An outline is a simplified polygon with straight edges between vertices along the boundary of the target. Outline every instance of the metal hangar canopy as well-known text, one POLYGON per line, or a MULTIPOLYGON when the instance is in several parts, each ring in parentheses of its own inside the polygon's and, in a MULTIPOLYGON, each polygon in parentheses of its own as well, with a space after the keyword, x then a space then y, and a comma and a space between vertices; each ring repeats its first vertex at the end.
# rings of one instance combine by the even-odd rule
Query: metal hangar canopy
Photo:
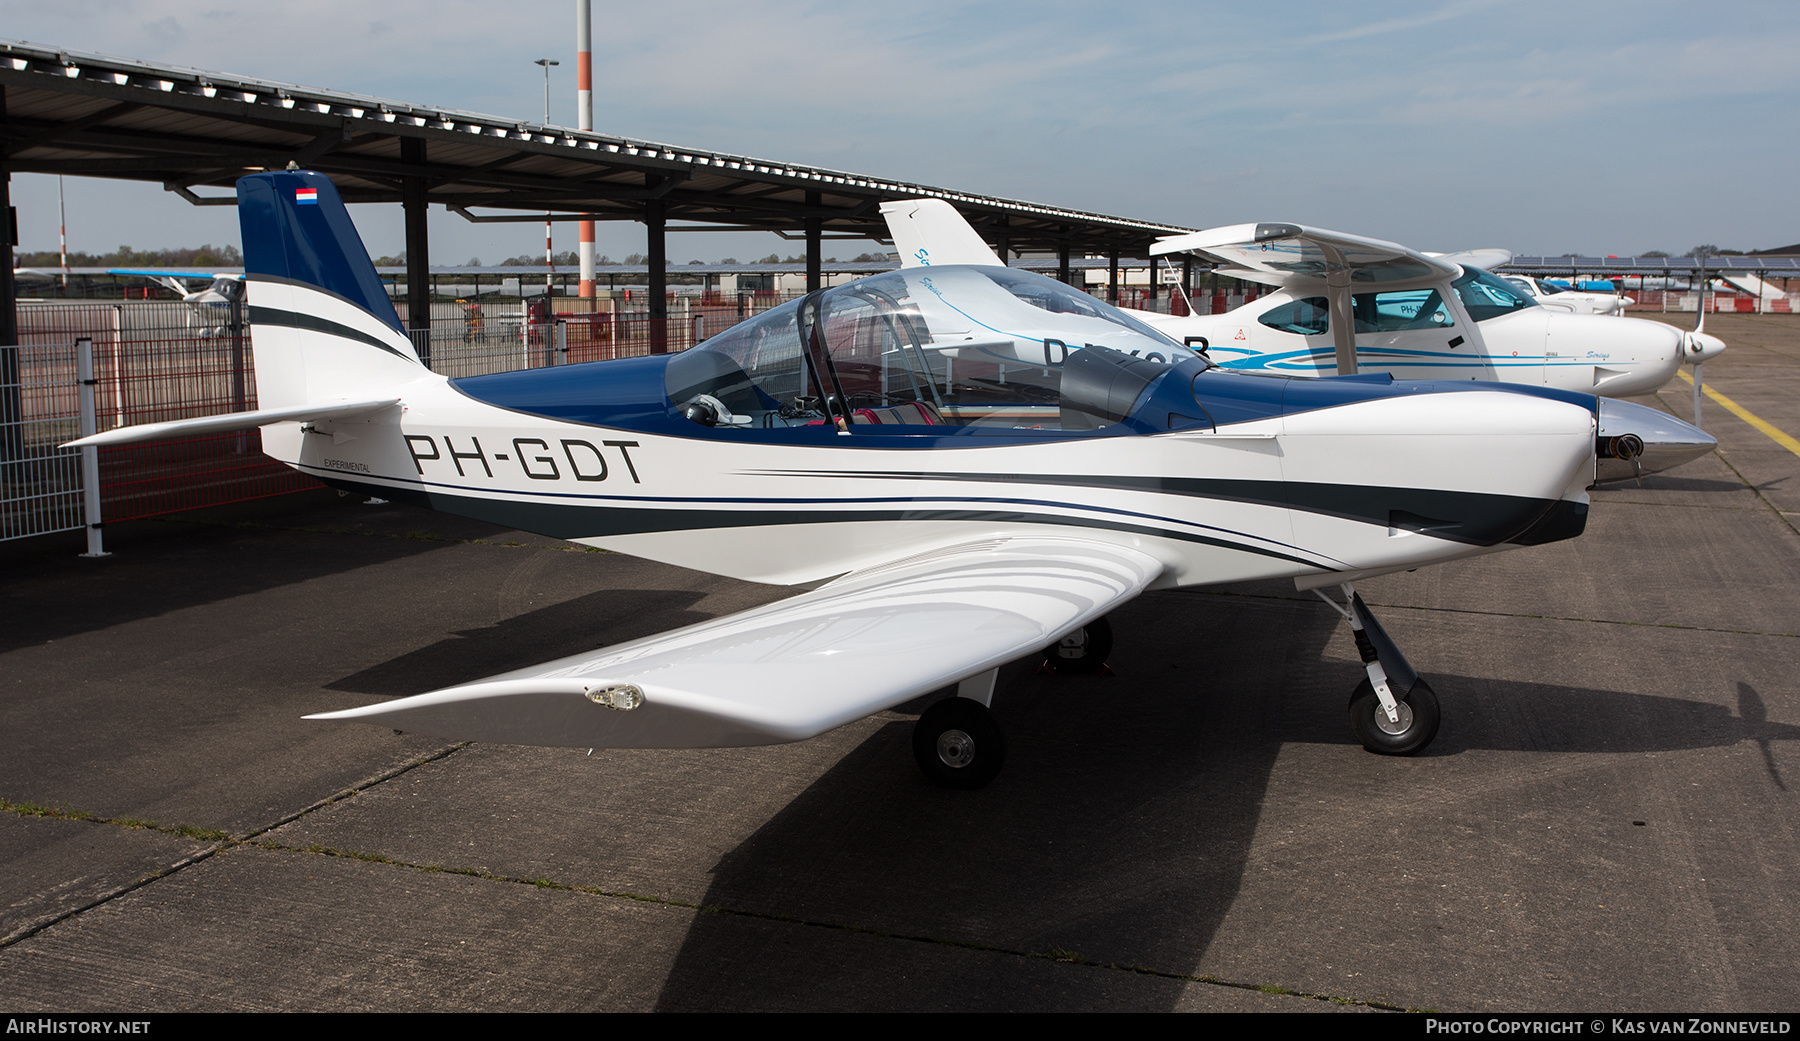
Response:
POLYGON ((4 133, 4 166, 8 171, 154 180, 198 203, 235 201, 194 189, 231 186, 245 172, 295 164, 331 175, 346 202, 441 203, 453 209, 492 207, 581 215, 583 219, 702 222, 711 230, 761 230, 824 237, 887 238, 880 202, 926 196, 948 199, 997 245, 1014 250, 1109 254, 1142 251, 1156 238, 1188 229, 797 164, 641 141, 562 127, 0 40, 0 132, 4 133))

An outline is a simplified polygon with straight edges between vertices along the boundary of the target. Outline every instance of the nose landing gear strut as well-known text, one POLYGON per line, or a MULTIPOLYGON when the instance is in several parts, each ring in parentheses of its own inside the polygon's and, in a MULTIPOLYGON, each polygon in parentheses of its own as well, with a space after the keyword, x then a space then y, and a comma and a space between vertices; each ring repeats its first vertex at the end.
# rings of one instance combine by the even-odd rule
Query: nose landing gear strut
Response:
POLYGON ((1350 622, 1367 675, 1351 695, 1348 709, 1351 728, 1366 750, 1383 755, 1411 756, 1429 746, 1440 725, 1439 705, 1434 691, 1415 671, 1355 591, 1353 582, 1341 586, 1349 607, 1342 607, 1321 590, 1312 591, 1350 622))

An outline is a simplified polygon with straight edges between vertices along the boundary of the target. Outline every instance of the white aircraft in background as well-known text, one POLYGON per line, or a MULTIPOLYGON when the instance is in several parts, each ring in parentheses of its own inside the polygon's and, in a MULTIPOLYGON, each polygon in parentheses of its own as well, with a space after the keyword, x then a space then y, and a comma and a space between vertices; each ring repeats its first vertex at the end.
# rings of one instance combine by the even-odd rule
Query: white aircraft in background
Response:
POLYGON ((422 366, 331 181, 317 172, 283 171, 247 175, 237 186, 261 409, 118 429, 76 442, 93 446, 260 426, 265 453, 334 486, 746 580, 794 585, 809 591, 751 611, 459 686, 310 718, 353 720, 456 739, 574 747, 718 748, 798 741, 954 684, 957 695, 931 704, 914 728, 913 753, 928 778, 950 787, 978 788, 998 772, 1006 745, 988 707, 1000 665, 1050 649, 1057 662, 1098 664, 1106 613, 1144 590, 1285 577, 1307 590, 1341 589, 1367 675, 1349 707, 1353 733, 1371 751, 1405 755, 1426 747, 1438 727, 1438 702, 1354 593, 1356 579, 1581 533, 1596 456, 1595 398, 1557 390, 1462 383, 1267 378, 1226 371, 1127 314, 1051 279, 994 265, 910 267, 806 294, 681 353, 451 379, 422 366))
POLYGON ((1606 395, 1648 394, 1666 384, 1686 356, 1724 349, 1722 342, 1706 343, 1658 322, 1606 316, 1553 312, 1487 270, 1457 263, 1451 256, 1433 257, 1390 242, 1285 223, 1244 224, 1163 238, 1151 254, 1194 253, 1222 265, 1221 273, 1274 286, 1275 291, 1229 313, 1160 320, 1159 328, 1202 347, 1222 366, 1250 371, 1346 375, 1369 371, 1389 372, 1399 378, 1472 378, 1531 384, 1606 395))
POLYGON ((1592 292, 1577 290, 1535 276, 1507 274, 1503 276, 1507 282, 1534 299, 1541 306, 1552 311, 1560 311, 1572 314, 1623 315, 1627 306, 1636 301, 1621 294, 1592 292))
MULTIPOLYGON (((1613 394, 1645 394, 1668 382, 1690 348, 1696 363, 1724 348, 1716 338, 1643 320, 1550 312, 1471 261, 1504 262, 1511 254, 1488 250, 1432 257, 1393 243, 1286 224, 1238 225, 1161 239, 1152 254, 1191 252, 1227 266, 1224 273, 1278 287, 1276 291, 1222 315, 1169 316, 1148 312, 1129 312, 1233 371, 1310 377, 1372 373, 1403 379, 1471 379, 1613 394)), ((1677 465, 1711 451, 1717 442, 1703 431, 1647 406, 1602 397, 1600 419, 1605 442, 1598 479, 1626 479, 1677 465)), ((999 266, 1003 263, 952 205, 926 198, 881 207, 905 267, 951 263, 999 266)))
POLYGON ((235 273, 181 272, 150 269, 110 269, 109 275, 141 277, 156 283, 179 295, 190 310, 190 323, 198 334, 204 337, 220 336, 229 333, 230 311, 234 301, 241 301, 244 294, 244 275, 235 273), (190 287, 194 282, 205 282, 199 289, 190 287))

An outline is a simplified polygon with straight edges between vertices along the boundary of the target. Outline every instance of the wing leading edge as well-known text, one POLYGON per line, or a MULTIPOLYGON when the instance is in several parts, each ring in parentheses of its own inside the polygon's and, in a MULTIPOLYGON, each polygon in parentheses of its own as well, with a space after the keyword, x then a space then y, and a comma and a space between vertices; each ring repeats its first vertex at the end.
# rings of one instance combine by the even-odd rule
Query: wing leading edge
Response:
POLYGON ((1001 537, 944 549, 853 572, 822 588, 753 610, 469 684, 369 706, 305 717, 366 722, 453 739, 568 747, 685 748, 759 745, 800 741, 1014 660, 1049 644, 1137 595, 1164 570, 1161 562, 1137 549, 1078 539, 1001 537))
POLYGON ((1185 252, 1201 253, 1246 272, 1256 280, 1281 285, 1297 282, 1338 283, 1382 283, 1433 277, 1453 278, 1461 273, 1455 264, 1392 242, 1293 224, 1268 222, 1218 228, 1159 239, 1150 252, 1154 255, 1185 252))

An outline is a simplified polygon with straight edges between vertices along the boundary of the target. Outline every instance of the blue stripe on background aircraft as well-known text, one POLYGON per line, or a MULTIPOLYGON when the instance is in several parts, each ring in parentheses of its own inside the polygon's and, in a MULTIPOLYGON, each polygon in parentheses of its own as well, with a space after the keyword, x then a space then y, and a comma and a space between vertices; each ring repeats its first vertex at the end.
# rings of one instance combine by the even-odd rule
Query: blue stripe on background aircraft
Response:
POLYGON ((1282 577, 1317 593, 1349 619, 1365 664, 1349 722, 1369 750, 1412 755, 1437 733, 1439 702, 1354 592, 1357 579, 1574 536, 1584 529, 1596 460, 1596 401, 1590 394, 1492 383, 1396 381, 1382 374, 1320 380, 1244 374, 1216 365, 1138 319, 1048 278, 991 265, 911 267, 807 294, 681 353, 449 380, 422 366, 330 180, 312 171, 248 175, 238 186, 260 407, 257 411, 117 429, 75 443, 101 445, 258 426, 268 455, 334 486, 732 577, 808 590, 754 610, 471 683, 311 718, 353 720, 455 739, 576 747, 713 748, 797 741, 954 684, 914 725, 914 757, 933 782, 970 789, 999 771, 1006 744, 989 708, 999 666, 1038 653, 1071 670, 1097 667, 1109 641, 1105 613, 1146 590, 1282 577))
MULTIPOLYGON (((1226 370, 1311 377, 1381 372, 1399 379, 1458 379, 1553 387, 1586 393, 1643 394, 1665 385, 1684 359, 1696 365, 1725 348, 1716 337, 1643 320, 1552 312, 1483 268, 1511 260, 1503 249, 1427 255, 1397 244, 1294 224, 1240 225, 1163 238, 1151 251, 1156 256, 1189 252, 1220 266, 1220 273, 1277 287, 1275 291, 1224 314, 1179 316, 1131 311, 1154 328, 1196 349, 1226 370)), ((1605 439, 1598 475, 1603 480, 1631 478, 1675 466, 1711 451, 1717 442, 1702 431, 1653 408, 1606 397, 1600 399, 1600 430, 1605 439)), ((904 267, 958 264, 997 267, 1004 264, 954 208, 942 200, 915 200, 882 207, 904 267)))

